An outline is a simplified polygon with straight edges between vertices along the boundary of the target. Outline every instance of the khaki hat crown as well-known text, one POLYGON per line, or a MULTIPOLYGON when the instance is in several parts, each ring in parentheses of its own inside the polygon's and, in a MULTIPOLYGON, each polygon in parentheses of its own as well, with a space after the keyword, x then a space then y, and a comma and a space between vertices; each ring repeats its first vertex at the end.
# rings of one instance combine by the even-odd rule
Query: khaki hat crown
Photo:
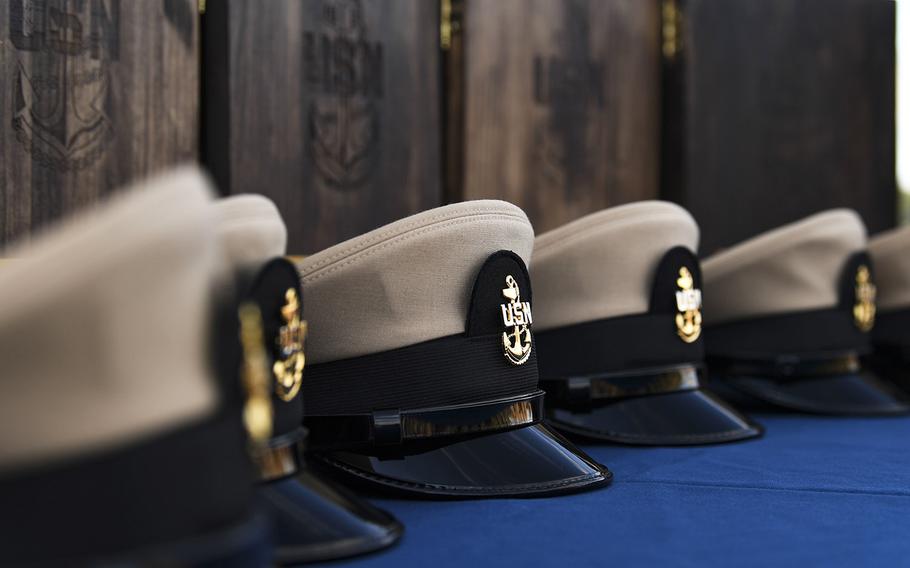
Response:
POLYGON ((730 321, 770 315, 834 307, 838 304, 839 279, 849 257, 866 248, 866 229, 859 216, 853 210, 837 209, 820 213, 759 235, 711 257, 702 263, 705 299, 705 320, 710 325, 730 321))
POLYGON ((209 184, 198 170, 187 168, 137 185, 91 211, 50 230, 30 244, 5 252, 20 260, 0 269, 0 296, 16 299, 0 309, 0 366, 4 367, 0 384, 0 469, 28 466, 109 449, 160 433, 210 415, 218 401, 207 355, 208 308, 218 264, 212 231, 209 184))
POLYGON ((287 242, 287 228, 276 205, 265 196, 253 194, 245 194, 224 198, 213 204, 217 224, 216 233, 231 266, 239 267, 259 264, 270 258, 285 254, 287 242))
POLYGON ((588 321, 647 312, 654 274, 661 259, 672 247, 683 246, 694 252, 698 248, 699 232, 696 222, 686 210, 672 203, 659 201, 647 201, 618 206, 588 215, 537 237, 530 271, 535 295, 535 329, 539 331, 588 321))
POLYGON ((308 362, 317 363, 349 358, 393 349, 464 332, 471 292, 477 272, 488 257, 499 250, 512 250, 527 264, 533 244, 533 229, 524 212, 512 204, 494 200, 477 200, 440 207, 395 222, 308 257, 299 263, 306 303, 304 308, 312 333, 308 346, 308 362))

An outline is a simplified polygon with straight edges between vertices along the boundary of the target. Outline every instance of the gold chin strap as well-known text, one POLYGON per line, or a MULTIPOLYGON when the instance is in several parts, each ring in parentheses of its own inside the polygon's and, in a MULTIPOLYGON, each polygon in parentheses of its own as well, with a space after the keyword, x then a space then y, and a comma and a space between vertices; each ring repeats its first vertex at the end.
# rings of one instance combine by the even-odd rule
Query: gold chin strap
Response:
POLYGON ((251 303, 244 303, 239 307, 240 336, 243 358, 241 378, 246 394, 246 402, 243 412, 243 420, 249 436, 255 446, 262 447, 268 442, 273 430, 273 409, 271 399, 270 380, 267 355, 265 351, 262 318, 259 308, 251 303))

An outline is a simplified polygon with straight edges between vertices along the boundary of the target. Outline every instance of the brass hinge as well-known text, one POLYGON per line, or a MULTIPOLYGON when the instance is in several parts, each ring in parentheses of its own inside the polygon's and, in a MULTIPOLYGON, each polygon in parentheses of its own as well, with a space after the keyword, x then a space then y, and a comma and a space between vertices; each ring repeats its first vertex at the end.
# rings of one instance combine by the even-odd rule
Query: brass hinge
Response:
POLYGON ((197 0, 197 2, 199 14, 205 14, 206 10, 206 0, 197 0))
POLYGON ((452 46, 453 38, 460 32, 463 6, 461 0, 440 0, 440 48, 445 51, 449 50, 452 46))
POLYGON ((679 6, 678 0, 662 0, 662 25, 661 29, 662 43, 662 53, 665 59, 674 60, 678 55, 682 49, 683 31, 682 13, 679 6))

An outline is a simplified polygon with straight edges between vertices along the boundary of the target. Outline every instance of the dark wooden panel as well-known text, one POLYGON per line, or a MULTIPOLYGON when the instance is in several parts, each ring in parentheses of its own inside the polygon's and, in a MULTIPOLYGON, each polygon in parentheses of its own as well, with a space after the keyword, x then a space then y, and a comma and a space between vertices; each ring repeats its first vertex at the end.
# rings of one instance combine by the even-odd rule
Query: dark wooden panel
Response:
POLYGON ((655 0, 464 0, 460 36, 455 39, 447 68, 449 103, 448 157, 450 198, 502 198, 525 208, 539 233, 592 211, 624 202, 657 197, 658 191, 660 96, 660 4, 655 0))
POLYGON ((198 21, 195 0, 134 1, 120 0, 0 0, 0 161, 0 244, 23 236, 70 211, 77 210, 123 184, 172 164, 195 159, 198 137, 198 21))
POLYGON ((269 196, 278 204, 289 226, 289 251, 308 254, 403 216, 440 204, 441 196, 439 97, 438 4, 424 0, 284 0, 280 1, 232 0, 209 3, 205 17, 207 82, 205 90, 206 119, 206 161, 228 193, 256 192, 269 196))
POLYGON ((894 1, 880 0, 687 0, 681 3, 683 27, 681 52, 667 63, 664 193, 689 208, 701 224, 703 235, 702 253, 710 253, 762 231, 826 208, 842 206, 857 208, 873 233, 894 225, 896 197, 895 166, 894 1))

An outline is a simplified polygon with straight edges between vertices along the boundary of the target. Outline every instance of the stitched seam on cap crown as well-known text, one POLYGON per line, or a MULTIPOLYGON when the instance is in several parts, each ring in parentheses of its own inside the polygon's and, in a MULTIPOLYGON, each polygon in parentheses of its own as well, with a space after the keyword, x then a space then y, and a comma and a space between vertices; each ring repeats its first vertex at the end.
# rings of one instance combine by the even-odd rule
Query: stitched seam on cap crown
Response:
POLYGON ((535 246, 534 255, 537 259, 557 253, 563 250, 559 245, 567 247, 600 231, 604 231, 613 230, 619 228, 624 228, 632 224, 652 223, 656 221, 661 221, 666 218, 679 219, 680 220, 684 218, 677 214, 667 214, 663 213, 640 218, 627 218, 614 223, 590 225, 579 230, 570 232, 557 240, 552 241, 541 246, 535 246))
MULTIPOLYGON (((206 183, 198 183, 199 178, 191 172, 181 169, 176 172, 155 177, 147 181, 135 183, 87 212, 63 220, 55 226, 48 227, 31 243, 20 243, 4 252, 22 258, 23 262, 13 264, 0 275, 0 287, 17 289, 37 271, 39 266, 64 255, 72 256, 76 251, 84 251, 103 240, 107 231, 123 227, 129 222, 130 238, 105 241, 108 248, 103 255, 91 255, 82 261, 76 271, 67 278, 66 287, 79 286, 101 267, 106 268, 134 254, 133 250, 140 247, 173 245, 178 234, 185 237, 184 232, 208 234, 210 227, 210 191, 206 183), (149 216, 160 217, 155 225, 147 222, 149 216), (175 210, 173 203, 183 203, 175 210)), ((65 290, 61 280, 52 278, 36 289, 32 287, 26 301, 17 303, 14 310, 5 311, 2 315, 12 317, 47 295, 58 294, 65 290)), ((193 242, 193 246, 206 247, 205 240, 201 237, 193 242)))
POLYGON ((910 241, 910 231, 904 230, 900 230, 884 237, 874 238, 869 241, 867 246, 869 254, 875 259, 875 257, 888 256, 898 253, 904 253, 910 241))
MULTIPOLYGON (((565 235, 539 246, 535 241, 535 253, 541 252, 550 253, 553 248, 562 245, 570 245, 581 239, 588 237, 602 230, 611 230, 635 224, 651 223, 655 221, 662 221, 666 219, 681 220, 685 218, 676 212, 665 211, 656 214, 633 217, 629 216, 596 224, 590 224, 573 231, 567 231, 565 235)), ((694 222, 690 219, 688 224, 694 226, 694 222)))
MULTIPOLYGON (((801 239, 791 239, 790 244, 782 243, 776 243, 774 248, 758 251, 754 250, 740 251, 734 256, 727 256, 720 260, 709 258, 702 262, 702 269, 703 277, 708 284, 714 285, 726 278, 738 276, 743 272, 765 264, 771 259, 790 258, 800 255, 806 256, 805 248, 821 244, 836 244, 837 248, 830 246, 822 252, 817 252, 809 258, 814 262, 829 262, 845 261, 849 255, 864 250, 862 246, 852 246, 848 248, 840 248, 841 242, 829 235, 816 235, 811 238, 801 239)), ((834 270, 839 270, 839 264, 834 270)), ((724 251, 725 256, 729 251, 724 251)))
POLYGON ((417 229, 392 237, 381 243, 373 245, 368 249, 356 252, 351 258, 305 275, 301 271, 301 280, 305 283, 314 282, 324 276, 361 260, 392 245, 401 243, 415 237, 441 229, 457 225, 471 223, 491 218, 513 222, 530 227, 530 223, 523 217, 500 213, 491 213, 487 214, 476 214, 461 218, 457 218, 417 229))
POLYGON ((547 248, 562 241, 569 236, 583 232, 591 228, 626 223, 636 219, 647 220, 656 215, 674 215, 679 218, 687 217, 694 223, 690 215, 677 205, 662 201, 648 201, 646 202, 633 203, 599 211, 585 216, 542 234, 537 237, 535 248, 547 248))
POLYGON ((516 217, 525 220, 526 217, 505 212, 490 211, 480 207, 466 209, 463 213, 456 215, 441 213, 410 222, 403 220, 392 224, 395 225, 402 224, 387 230, 379 229, 377 234, 369 238, 356 238, 357 242, 317 262, 307 269, 313 272, 340 258, 352 254, 358 250, 367 248, 376 242, 386 239, 392 239, 397 236, 427 225, 431 225, 441 220, 457 219, 477 215, 499 215, 516 217))
POLYGON ((245 196, 239 196, 234 200, 222 201, 213 203, 213 207, 216 212, 216 216, 222 221, 228 221, 251 218, 258 218, 267 217, 271 218, 280 217, 280 213, 275 204, 263 196, 254 195, 247 195, 245 196))
POLYGON ((462 212, 454 215, 450 212, 443 212, 412 221, 402 220, 392 223, 393 227, 377 229, 378 233, 368 238, 355 238, 356 242, 341 250, 307 267, 308 273, 314 272, 340 258, 354 253, 359 249, 365 249, 377 242, 387 239, 393 239, 397 236, 407 233, 415 229, 434 224, 441 220, 451 220, 474 216, 489 215, 497 215, 517 218, 527 222, 526 216, 504 211, 493 211, 488 208, 478 206, 471 208, 467 208, 462 212))
POLYGON ((285 225, 277 211, 269 211, 261 210, 253 212, 247 212, 243 214, 235 214, 229 215, 219 214, 216 219, 216 227, 233 227, 239 225, 268 222, 270 224, 278 224, 285 225))
POLYGON ((499 218, 505 221, 510 221, 529 226, 527 220, 521 217, 499 214, 485 214, 481 215, 474 215, 464 218, 458 218, 413 230, 389 239, 384 242, 373 245, 369 249, 357 252, 351 258, 337 263, 331 266, 327 266, 316 272, 312 272, 307 275, 301 275, 302 282, 312 282, 324 276, 361 260, 388 247, 408 240, 415 237, 441 229, 463 224, 471 223, 489 218, 499 218))
MULTIPOLYGON (((752 266, 770 257, 786 252, 792 252, 798 247, 821 242, 842 243, 845 223, 839 222, 849 216, 841 213, 835 214, 828 212, 819 214, 819 218, 811 218, 773 229, 741 242, 706 259, 702 264, 703 274, 706 279, 715 279, 748 266, 752 266), (840 217, 835 221, 834 217, 840 217)), ((850 247, 850 252, 862 249, 863 245, 850 247)))
POLYGON ((242 218, 222 219, 218 225, 217 232, 230 232, 239 229, 246 229, 251 226, 256 227, 262 227, 266 225, 271 229, 277 227, 285 229, 283 222, 278 217, 261 215, 256 217, 250 216, 242 218))

